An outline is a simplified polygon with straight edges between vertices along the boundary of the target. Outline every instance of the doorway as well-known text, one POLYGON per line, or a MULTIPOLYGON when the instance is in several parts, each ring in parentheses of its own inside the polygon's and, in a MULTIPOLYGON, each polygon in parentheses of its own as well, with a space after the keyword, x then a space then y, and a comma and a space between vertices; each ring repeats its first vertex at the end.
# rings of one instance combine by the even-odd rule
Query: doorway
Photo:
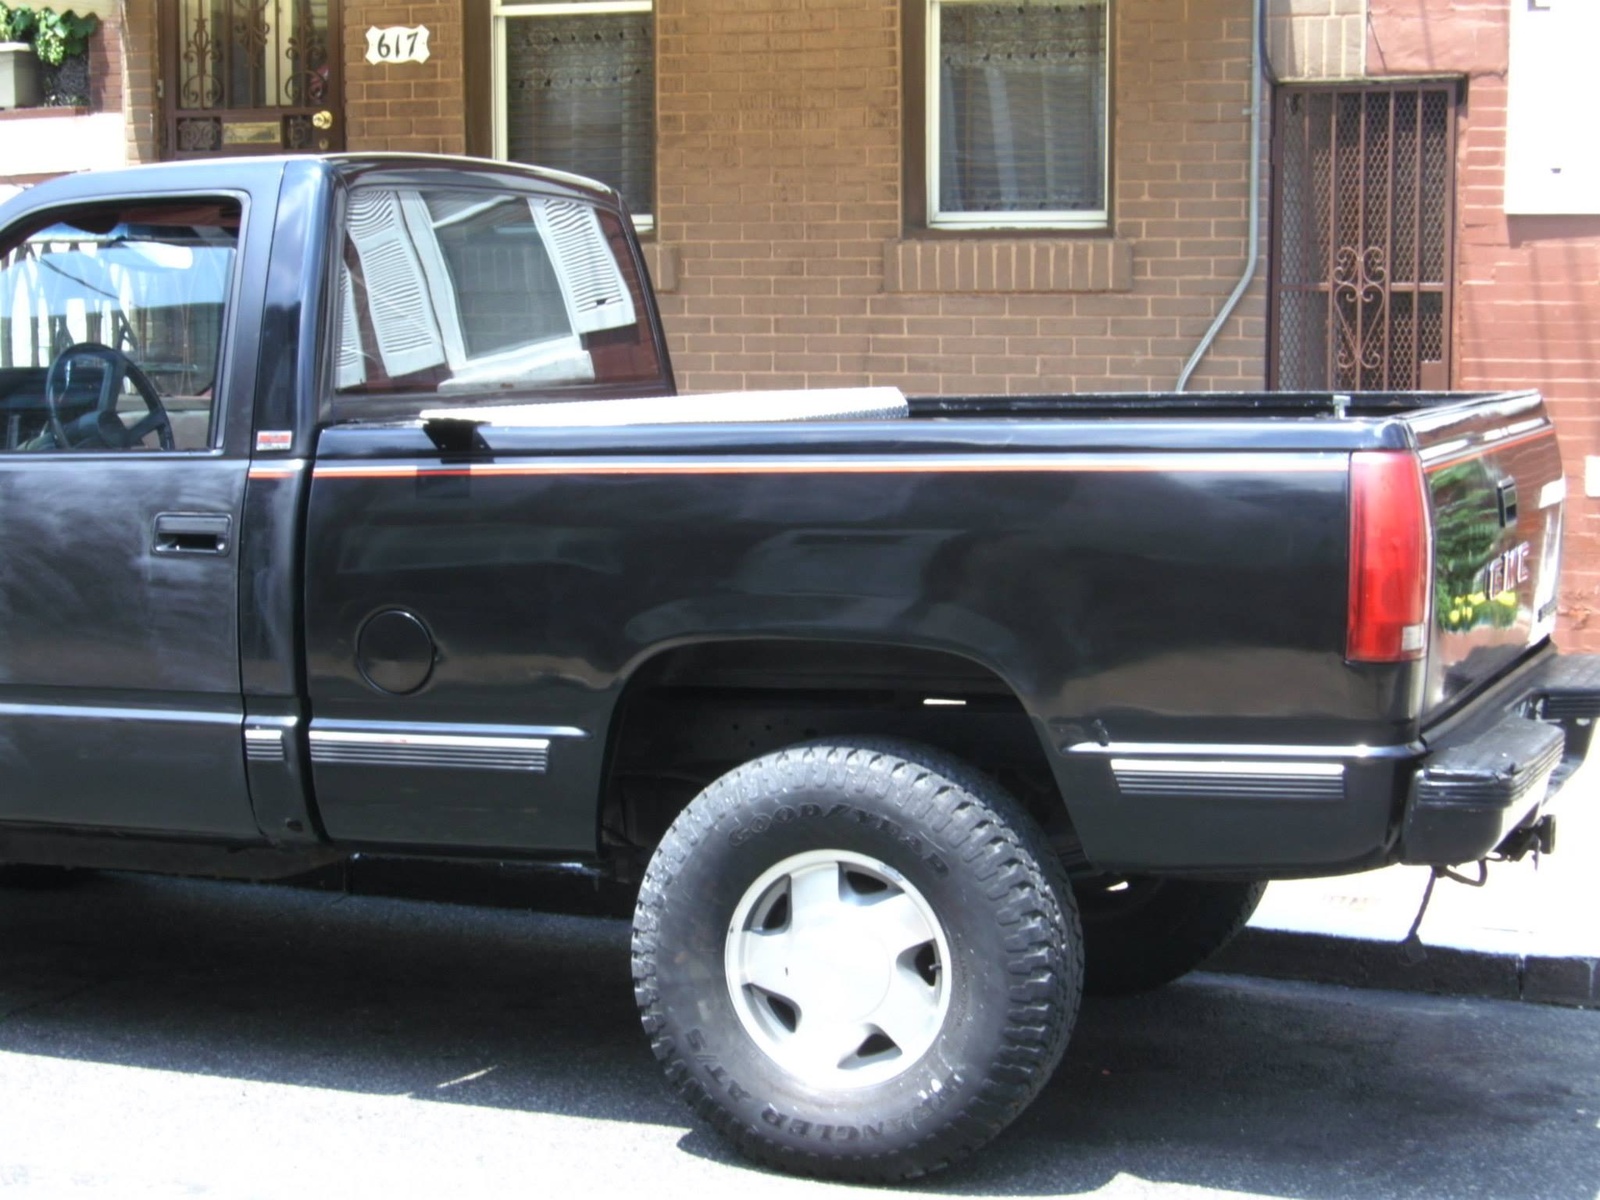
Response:
POLYGON ((344 149, 339 0, 179 0, 161 5, 162 159, 184 159, 226 155, 334 151, 344 149))
POLYGON ((1450 379, 1454 238, 1456 84, 1450 83, 1278 89, 1274 128, 1274 197, 1269 380, 1275 390, 1448 390, 1450 379))

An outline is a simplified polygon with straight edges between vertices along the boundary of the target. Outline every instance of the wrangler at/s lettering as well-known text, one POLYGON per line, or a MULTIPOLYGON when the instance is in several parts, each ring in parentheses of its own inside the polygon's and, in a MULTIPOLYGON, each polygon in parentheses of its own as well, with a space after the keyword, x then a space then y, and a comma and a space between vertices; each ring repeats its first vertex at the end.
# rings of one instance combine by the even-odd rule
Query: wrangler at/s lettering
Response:
POLYGON ((359 855, 535 863, 602 879, 634 896, 632 974, 643 1027, 673 1086, 702 1119, 758 1162, 829 1179, 894 1181, 934 1170, 984 1145, 1020 1113, 1060 1062, 1082 995, 1154 988, 1198 966, 1246 922, 1267 881, 1411 863, 1444 866, 1549 849, 1564 783, 1586 755, 1600 708, 1600 658, 1563 655, 1552 645, 1566 492, 1555 432, 1536 392, 906 397, 887 387, 680 397, 629 213, 613 191, 564 174, 461 158, 337 155, 182 164, 57 178, 0 205, 0 731, 0 863, 280 879, 359 855))

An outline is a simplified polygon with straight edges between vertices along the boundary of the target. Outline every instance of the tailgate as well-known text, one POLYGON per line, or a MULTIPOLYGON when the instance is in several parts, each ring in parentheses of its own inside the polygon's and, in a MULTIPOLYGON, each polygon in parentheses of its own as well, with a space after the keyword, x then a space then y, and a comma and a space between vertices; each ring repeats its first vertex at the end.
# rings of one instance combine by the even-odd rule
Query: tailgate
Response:
POLYGON ((1417 413, 1406 419, 1417 439, 1431 499, 1434 551, 1433 606, 1424 714, 1435 712, 1471 694, 1552 633, 1556 615, 1565 484, 1554 427, 1537 392, 1477 399, 1417 413))

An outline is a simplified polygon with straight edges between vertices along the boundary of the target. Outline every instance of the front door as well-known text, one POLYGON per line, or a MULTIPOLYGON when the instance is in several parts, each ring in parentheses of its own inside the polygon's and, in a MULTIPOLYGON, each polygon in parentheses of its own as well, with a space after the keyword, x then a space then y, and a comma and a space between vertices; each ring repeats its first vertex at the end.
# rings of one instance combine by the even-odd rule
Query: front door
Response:
POLYGON ((170 159, 291 151, 322 152, 344 149, 339 0, 175 0, 161 5, 163 157, 170 159))
POLYGON ((241 205, 233 199, 167 197, 66 208, 0 232, 0 821, 72 827, 253 838, 258 836, 244 778, 238 637, 238 531, 248 462, 224 450, 217 397, 224 394, 227 366, 222 350, 238 257, 241 205))

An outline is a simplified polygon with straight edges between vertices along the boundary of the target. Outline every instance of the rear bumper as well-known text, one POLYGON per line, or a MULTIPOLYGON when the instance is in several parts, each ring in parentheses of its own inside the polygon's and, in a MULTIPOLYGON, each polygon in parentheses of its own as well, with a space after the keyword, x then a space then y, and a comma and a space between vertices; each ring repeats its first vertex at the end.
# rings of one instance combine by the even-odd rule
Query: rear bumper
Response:
POLYGON ((1428 753, 1413 772, 1401 830, 1399 862, 1444 865, 1479 860, 1540 819, 1587 753, 1600 707, 1600 655, 1550 655, 1516 678, 1509 692, 1502 692, 1466 720, 1424 737, 1428 753))
POLYGON ((1550 811, 1570 774, 1584 761, 1600 711, 1600 656, 1561 655, 1546 648, 1408 743, 1376 745, 1297 745, 1125 742, 1079 742, 1064 755, 1074 773, 1063 777, 1063 794, 1080 800, 1070 811, 1087 863, 1099 871, 1220 877, 1287 878, 1347 873, 1399 862, 1438 865, 1477 861, 1501 846, 1530 842, 1526 832, 1550 811))

